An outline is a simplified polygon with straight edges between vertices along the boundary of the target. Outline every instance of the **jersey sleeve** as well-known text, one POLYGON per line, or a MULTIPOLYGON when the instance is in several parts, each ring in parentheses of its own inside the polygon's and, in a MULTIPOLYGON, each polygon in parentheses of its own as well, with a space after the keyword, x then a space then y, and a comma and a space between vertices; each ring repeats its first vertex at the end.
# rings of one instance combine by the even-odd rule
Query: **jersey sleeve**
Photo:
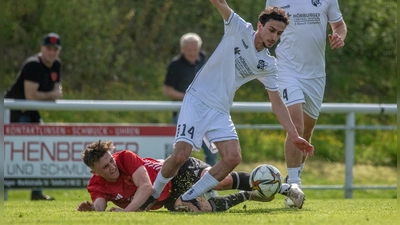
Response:
POLYGON ((117 157, 116 160, 118 162, 117 164, 120 170, 124 171, 126 173, 131 175, 140 167, 144 165, 144 163, 143 159, 131 151, 127 150, 123 150, 125 151, 120 152, 117 157))
POLYGON ((225 35, 231 36, 241 32, 244 30, 249 29, 253 30, 252 29, 252 25, 243 20, 241 17, 232 10, 229 18, 227 22, 226 20, 224 26, 224 31, 225 35))
POLYGON ((340 22, 338 21, 342 20, 342 14, 340 10, 338 0, 331 0, 329 4, 328 13, 327 12, 328 17, 328 21, 331 23, 340 22))
POLYGON ((23 67, 21 72, 24 78, 24 80, 28 80, 36 83, 40 83, 40 64, 36 62, 29 62, 23 67))

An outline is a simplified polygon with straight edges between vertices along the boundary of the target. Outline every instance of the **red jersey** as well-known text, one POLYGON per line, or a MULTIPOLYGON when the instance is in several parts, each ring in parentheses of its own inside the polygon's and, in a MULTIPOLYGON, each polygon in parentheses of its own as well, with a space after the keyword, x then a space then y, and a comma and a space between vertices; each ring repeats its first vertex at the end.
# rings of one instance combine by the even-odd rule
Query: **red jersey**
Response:
MULTIPOLYGON (((151 158, 142 158, 131 151, 127 150, 123 150, 113 154, 113 159, 114 157, 120 173, 118 180, 114 183, 107 182, 106 180, 99 176, 95 175, 92 176, 87 187, 93 202, 99 197, 103 198, 107 201, 111 201, 119 207, 124 208, 128 206, 136 193, 137 188, 132 179, 132 175, 140 166, 144 166, 147 170, 151 182, 154 183, 158 173, 161 169, 163 163, 151 158)), ((157 203, 150 209, 157 209, 162 207, 164 202, 170 195, 172 185, 170 181, 162 192, 157 203)))

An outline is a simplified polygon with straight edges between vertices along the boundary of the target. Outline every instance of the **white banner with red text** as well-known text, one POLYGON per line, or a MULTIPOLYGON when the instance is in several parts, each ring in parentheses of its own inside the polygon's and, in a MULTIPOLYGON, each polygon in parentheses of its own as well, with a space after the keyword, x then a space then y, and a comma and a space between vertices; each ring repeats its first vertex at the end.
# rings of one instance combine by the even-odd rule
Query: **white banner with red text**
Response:
POLYGON ((105 141, 112 140, 116 148, 116 151, 126 150, 130 150, 142 157, 150 157, 160 159, 164 159, 172 153, 172 144, 174 140, 176 126, 169 125, 63 125, 16 124, 5 124, 4 129, 4 188, 30 188, 34 187, 51 188, 77 188, 86 187, 87 183, 91 176, 90 169, 82 162, 81 154, 88 145, 99 140, 105 141))

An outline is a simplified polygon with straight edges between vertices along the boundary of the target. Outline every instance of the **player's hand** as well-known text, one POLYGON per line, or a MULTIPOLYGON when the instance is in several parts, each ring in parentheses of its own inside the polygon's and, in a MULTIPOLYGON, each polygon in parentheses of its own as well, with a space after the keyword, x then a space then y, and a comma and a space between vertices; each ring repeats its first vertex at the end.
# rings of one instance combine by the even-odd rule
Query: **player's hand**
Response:
POLYGON ((332 34, 334 35, 330 34, 328 36, 330 43, 330 45, 331 49, 342 48, 344 45, 345 44, 342 38, 336 33, 332 34))
POLYGON ((314 154, 314 146, 312 145, 304 139, 299 136, 297 138, 293 140, 293 142, 297 148, 303 152, 303 154, 310 156, 313 156, 314 154))
POLYGON ((92 203, 88 201, 84 202, 83 202, 79 204, 77 210, 80 211, 95 211, 95 209, 93 203, 92 203))
POLYGON ((116 207, 112 207, 108 210, 111 212, 125 212, 124 209, 116 207))

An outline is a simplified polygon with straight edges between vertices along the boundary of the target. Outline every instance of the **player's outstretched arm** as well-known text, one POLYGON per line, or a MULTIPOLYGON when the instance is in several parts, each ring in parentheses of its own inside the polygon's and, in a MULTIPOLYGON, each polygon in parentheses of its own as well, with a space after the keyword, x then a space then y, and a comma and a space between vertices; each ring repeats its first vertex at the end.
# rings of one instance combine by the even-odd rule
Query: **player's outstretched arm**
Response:
POLYGON ((141 211, 140 208, 147 200, 151 195, 153 193, 153 189, 152 184, 149 177, 146 169, 144 166, 140 166, 132 175, 132 179, 137 189, 130 204, 124 209, 118 208, 111 208, 110 211, 115 212, 132 212, 141 211))
POLYGON ((280 96, 278 91, 268 91, 268 93, 271 103, 273 111, 279 121, 284 128, 287 132, 291 140, 299 150, 300 150, 306 155, 313 156, 314 152, 314 147, 304 139, 301 137, 299 135, 294 124, 293 123, 287 108, 280 96))
POLYGON ((229 17, 230 17, 231 11, 230 7, 228 5, 225 0, 210 0, 210 1, 219 12, 225 21, 228 21, 229 17))

